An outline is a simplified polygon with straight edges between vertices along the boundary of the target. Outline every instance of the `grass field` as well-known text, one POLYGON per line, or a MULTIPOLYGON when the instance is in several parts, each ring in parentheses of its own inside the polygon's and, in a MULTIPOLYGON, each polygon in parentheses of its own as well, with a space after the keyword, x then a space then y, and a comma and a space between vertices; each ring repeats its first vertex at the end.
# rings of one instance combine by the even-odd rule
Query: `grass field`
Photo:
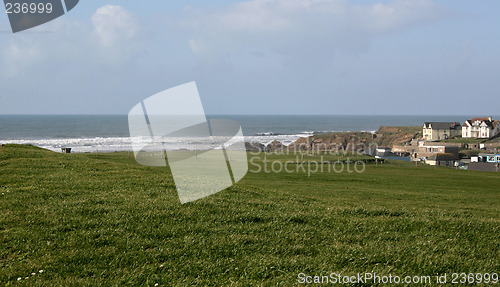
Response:
MULTIPOLYGON (((140 166, 128 152, 97 154, 61 154, 27 146, 6 145, 0 149, 0 285, 13 286, 141 286, 210 285, 215 286, 298 285, 297 274, 328 275, 333 272, 350 275, 360 272, 375 272, 381 275, 435 275, 439 273, 470 272, 500 273, 500 173, 477 172, 425 166, 402 162, 367 165, 363 173, 308 172, 250 172, 235 186, 204 199, 181 205, 169 169, 140 166)), ((295 157, 269 154, 267 161, 287 161, 295 157)), ((325 155, 323 160, 334 160, 338 157, 325 155)), ((306 161, 322 158, 318 156, 306 157, 306 161)), ((262 165, 262 158, 253 161, 262 165)))

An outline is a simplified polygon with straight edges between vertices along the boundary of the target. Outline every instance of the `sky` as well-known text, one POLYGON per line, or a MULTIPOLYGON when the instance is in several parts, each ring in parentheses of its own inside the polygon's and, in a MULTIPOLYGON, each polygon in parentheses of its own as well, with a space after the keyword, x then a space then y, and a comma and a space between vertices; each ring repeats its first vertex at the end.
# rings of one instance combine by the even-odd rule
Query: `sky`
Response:
POLYGON ((195 80, 207 114, 407 115, 499 115, 500 84, 500 1, 459 1, 404 0, 386 1, 301 0, 193 1, 82 0, 74 9, 53 21, 13 35, 6 15, 0 18, 0 114, 126 114, 140 101, 163 90, 195 80))

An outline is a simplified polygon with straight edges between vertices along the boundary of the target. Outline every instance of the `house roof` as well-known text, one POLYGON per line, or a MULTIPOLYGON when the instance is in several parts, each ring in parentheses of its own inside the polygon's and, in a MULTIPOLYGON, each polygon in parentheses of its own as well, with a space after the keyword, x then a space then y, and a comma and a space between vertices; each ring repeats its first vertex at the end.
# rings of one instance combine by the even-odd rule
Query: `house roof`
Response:
POLYGON ((471 122, 472 120, 472 122, 479 121, 490 121, 490 118, 488 117, 474 117, 476 118, 472 118, 471 122))
POLYGON ((454 160, 458 160, 458 158, 456 155, 449 153, 439 153, 437 154, 431 155, 428 159, 428 160, 437 161, 443 161, 454 160))
POLYGON ((426 141, 420 146, 425 147, 460 147, 463 145, 460 143, 450 143, 436 142, 426 141))
POLYGON ((492 121, 490 119, 492 118, 486 117, 476 117, 469 120, 465 121, 463 125, 461 126, 472 126, 473 124, 474 123, 478 121, 480 122, 480 125, 484 124, 490 128, 495 128, 499 123, 500 122, 496 120, 492 121))
POLYGON ((440 129, 440 130, 445 129, 456 129, 456 128, 461 126, 460 123, 454 122, 425 122, 424 125, 425 128, 440 129))

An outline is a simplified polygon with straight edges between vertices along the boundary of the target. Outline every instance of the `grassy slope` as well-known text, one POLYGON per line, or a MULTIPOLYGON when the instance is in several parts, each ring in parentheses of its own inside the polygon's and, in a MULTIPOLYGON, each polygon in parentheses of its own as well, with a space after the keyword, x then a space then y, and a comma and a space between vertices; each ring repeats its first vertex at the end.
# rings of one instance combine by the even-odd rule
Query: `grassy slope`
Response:
MULTIPOLYGON (((234 187, 204 199, 184 205, 179 204, 172 178, 167 169, 139 166, 127 153, 93 154, 58 154, 32 147, 8 145, 0 151, 0 285, 18 285, 16 278, 30 276, 20 282, 29 285, 153 285, 158 282, 162 286, 198 284, 226 285, 295 284, 299 272, 327 275, 332 272, 352 273, 372 271, 382 274, 413 275, 434 275, 441 272, 498 272, 500 268, 500 207, 499 174, 455 170, 400 163, 387 163, 377 167, 371 164, 364 173, 316 173, 309 177, 303 173, 250 173, 234 187), (46 272, 33 276, 28 274, 42 269, 46 272)), ((281 160, 278 156, 268 156, 268 160, 281 160)))
POLYGON ((422 133, 422 126, 382 126, 379 130, 378 132, 382 133, 387 132, 384 130, 398 129, 399 131, 397 132, 402 133, 409 133, 411 134, 422 133))

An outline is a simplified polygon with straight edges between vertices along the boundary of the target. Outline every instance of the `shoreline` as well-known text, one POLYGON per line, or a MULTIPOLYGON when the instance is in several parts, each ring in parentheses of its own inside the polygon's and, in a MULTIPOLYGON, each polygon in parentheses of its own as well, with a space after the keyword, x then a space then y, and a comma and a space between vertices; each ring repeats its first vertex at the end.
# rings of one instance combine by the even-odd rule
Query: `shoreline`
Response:
MULTIPOLYGON (((71 148, 73 153, 102 153, 126 151, 133 151, 132 144, 130 137, 95 137, 93 138, 50 138, 28 139, 0 139, 0 144, 15 144, 35 146, 56 152, 61 152, 61 148, 71 148)), ((278 142, 285 147, 291 146, 301 139, 308 138, 312 139, 316 137, 327 137, 330 135, 340 135, 355 136, 360 134, 371 135, 375 135, 378 131, 347 131, 325 132, 307 132, 296 134, 281 134, 244 136, 245 142, 250 144, 257 143, 260 145, 267 146, 278 142)), ((193 141, 181 138, 178 140, 163 142, 163 146, 159 146, 157 150, 165 149, 168 150, 176 150, 185 148, 185 144, 193 144, 193 141)), ((148 139, 144 139, 144 143, 148 143, 148 139)))

